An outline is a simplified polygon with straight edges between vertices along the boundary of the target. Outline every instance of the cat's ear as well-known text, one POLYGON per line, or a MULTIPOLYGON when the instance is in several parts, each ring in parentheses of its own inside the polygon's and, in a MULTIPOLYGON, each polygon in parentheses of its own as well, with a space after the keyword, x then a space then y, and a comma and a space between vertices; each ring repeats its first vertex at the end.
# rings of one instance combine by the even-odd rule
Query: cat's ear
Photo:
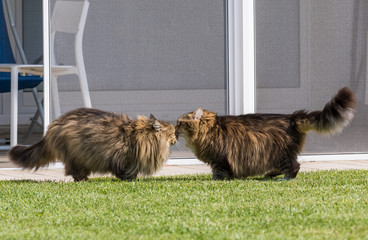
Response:
POLYGON ((154 120, 153 127, 156 132, 159 132, 161 129, 161 124, 158 122, 160 121, 154 120))
POLYGON ((196 120, 200 120, 203 115, 203 110, 201 106, 200 108, 199 108, 195 111, 193 113, 193 119, 196 120))
POLYGON ((139 121, 143 121, 143 122, 147 121, 148 118, 147 117, 142 115, 138 115, 137 120, 139 121))
POLYGON ((153 120, 157 120, 155 116, 152 114, 150 114, 150 119, 153 120))

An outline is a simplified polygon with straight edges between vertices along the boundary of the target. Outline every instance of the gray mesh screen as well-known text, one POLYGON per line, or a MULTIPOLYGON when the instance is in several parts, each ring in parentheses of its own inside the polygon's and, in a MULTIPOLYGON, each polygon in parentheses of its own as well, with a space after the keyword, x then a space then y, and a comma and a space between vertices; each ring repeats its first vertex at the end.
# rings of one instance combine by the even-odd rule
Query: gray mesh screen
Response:
POLYGON ((286 34, 300 37, 296 38, 285 39, 285 45, 292 47, 289 49, 283 48, 273 51, 271 50, 279 47, 278 34, 274 34, 277 41, 273 41, 273 30, 264 28, 257 31, 269 31, 265 33, 269 38, 267 43, 257 40, 257 44, 268 44, 267 49, 272 49, 267 52, 257 52, 257 73, 268 67, 264 62, 263 58, 276 59, 283 59, 284 55, 292 54, 299 59, 290 72, 300 71, 300 75, 296 82, 300 82, 300 86, 291 89, 289 85, 289 71, 280 74, 277 67, 285 64, 274 62, 275 66, 270 70, 269 78, 257 79, 260 84, 257 89, 257 112, 269 112, 290 113, 301 108, 309 110, 320 110, 341 87, 349 86, 356 94, 358 104, 356 115, 351 124, 339 136, 321 136, 310 132, 307 138, 304 153, 345 153, 367 152, 368 148, 368 107, 366 59, 367 47, 367 31, 368 3, 362 0, 352 1, 347 0, 341 1, 288 1, 291 6, 299 2, 299 8, 273 8, 274 4, 280 3, 284 5, 285 1, 275 0, 272 5, 265 5, 257 9, 257 19, 265 18, 261 21, 266 22, 273 17, 269 12, 280 15, 300 16, 283 24, 294 25, 299 22, 299 28, 281 27, 295 32, 286 34), (266 89, 261 86, 273 86, 272 71, 278 78, 277 86, 266 89), (293 48, 298 42, 301 44, 299 50, 293 48), (297 11, 291 14, 287 11, 297 11))

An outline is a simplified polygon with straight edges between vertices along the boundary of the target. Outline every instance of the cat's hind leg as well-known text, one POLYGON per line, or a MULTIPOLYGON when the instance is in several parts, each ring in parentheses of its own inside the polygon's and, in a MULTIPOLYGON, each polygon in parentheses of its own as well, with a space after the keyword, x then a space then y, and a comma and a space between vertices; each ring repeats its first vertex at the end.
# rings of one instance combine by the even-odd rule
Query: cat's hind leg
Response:
POLYGON ((284 179, 284 180, 288 180, 295 179, 300 169, 300 165, 297 161, 297 157, 296 155, 294 156, 289 156, 288 158, 286 157, 280 160, 279 164, 279 168, 277 169, 281 170, 279 171, 285 174, 284 179))
POLYGON ((282 174, 282 172, 278 170, 275 169, 267 172, 266 173, 264 176, 265 179, 271 179, 278 176, 282 174))
POLYGON ((285 174, 284 178, 287 179, 295 179, 300 169, 300 165, 297 161, 296 159, 293 159, 290 164, 290 166, 286 173, 285 174))
POLYGON ((90 176, 90 172, 89 170, 78 167, 74 164, 69 163, 65 163, 65 174, 66 176, 71 175, 73 178, 75 182, 82 181, 87 181, 88 179, 89 174, 90 176))

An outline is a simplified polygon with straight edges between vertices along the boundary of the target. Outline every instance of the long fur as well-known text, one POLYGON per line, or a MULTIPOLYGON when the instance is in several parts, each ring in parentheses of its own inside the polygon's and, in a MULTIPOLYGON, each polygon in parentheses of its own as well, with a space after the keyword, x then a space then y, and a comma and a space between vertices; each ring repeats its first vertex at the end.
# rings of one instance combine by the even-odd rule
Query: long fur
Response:
POLYGON ((301 152, 307 132, 311 130, 321 133, 333 134, 340 131, 349 124, 354 115, 355 99, 353 92, 348 88, 342 88, 325 106, 323 110, 309 113, 303 110, 290 114, 251 114, 236 116, 218 116, 214 113, 200 108, 195 111, 179 117, 176 127, 176 132, 186 138, 187 143, 199 160, 209 164, 212 169, 213 179, 232 179, 265 174, 265 178, 284 174, 287 179, 295 178, 301 165, 297 162, 297 156, 301 152))
POLYGON ((65 175, 71 175, 75 181, 86 180, 91 173, 112 173, 117 177, 123 180, 132 180, 136 178, 138 173, 145 175, 151 175, 159 169, 168 158, 170 144, 176 144, 175 130, 173 125, 167 122, 156 120, 152 115, 150 119, 140 115, 136 121, 126 115, 117 114, 94 109, 81 108, 67 113, 51 123, 45 136, 41 141, 29 147, 21 146, 16 146, 11 149, 9 153, 10 160, 20 167, 27 169, 37 169, 50 163, 59 160, 65 164, 65 175))

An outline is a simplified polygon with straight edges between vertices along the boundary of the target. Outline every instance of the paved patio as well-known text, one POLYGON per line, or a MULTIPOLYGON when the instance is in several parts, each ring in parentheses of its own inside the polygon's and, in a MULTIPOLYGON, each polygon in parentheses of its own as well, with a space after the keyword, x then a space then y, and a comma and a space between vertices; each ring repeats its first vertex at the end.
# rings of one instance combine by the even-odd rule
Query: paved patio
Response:
MULTIPOLYGON (((73 181, 72 177, 68 177, 64 176, 64 172, 63 165, 60 163, 52 166, 48 169, 41 169, 35 172, 35 171, 22 170, 18 168, 10 162, 7 156, 7 151, 0 151, 0 180, 27 180, 25 179, 43 181, 47 180, 58 181, 73 181)), ((208 165, 202 164, 198 160, 190 159, 175 159, 178 158, 188 157, 188 154, 174 149, 172 157, 163 168, 153 176, 168 176, 175 175, 198 174, 208 174, 212 172, 208 165)), ((300 160, 301 166, 301 171, 312 171, 334 169, 342 170, 349 169, 368 169, 368 158, 363 157, 357 159, 363 159, 361 160, 354 160, 345 161, 345 160, 342 154, 340 160, 330 161, 329 157, 312 159, 306 160, 303 156, 300 160)), ((22 144, 31 144, 42 138, 42 133, 32 133, 30 138, 22 144)), ((3 138, 9 136, 0 132, 0 137, 3 138)), ((90 177, 96 177, 102 175, 94 175, 90 177)), ((182 146, 186 145, 183 141, 182 146)))
MULTIPOLYGON (((48 180, 57 181, 73 181, 72 177, 68 177, 64 176, 64 170, 61 164, 58 164, 49 169, 41 169, 37 171, 30 171, 17 169, 13 167, 9 168, 0 168, 0 180, 31 180, 44 181, 48 180)), ((312 171, 334 169, 342 170, 349 169, 368 169, 368 160, 360 160, 358 161, 329 161, 307 162, 301 162, 301 171, 312 171)), ((206 164, 184 165, 182 161, 179 166, 174 164, 170 165, 165 165, 161 170, 157 172, 154 176, 169 176, 173 175, 194 174, 204 174, 212 172, 206 164)), ((102 175, 94 175, 90 177, 97 177, 102 175)), ((4 163, 1 159, 0 157, 0 162, 4 163)))

